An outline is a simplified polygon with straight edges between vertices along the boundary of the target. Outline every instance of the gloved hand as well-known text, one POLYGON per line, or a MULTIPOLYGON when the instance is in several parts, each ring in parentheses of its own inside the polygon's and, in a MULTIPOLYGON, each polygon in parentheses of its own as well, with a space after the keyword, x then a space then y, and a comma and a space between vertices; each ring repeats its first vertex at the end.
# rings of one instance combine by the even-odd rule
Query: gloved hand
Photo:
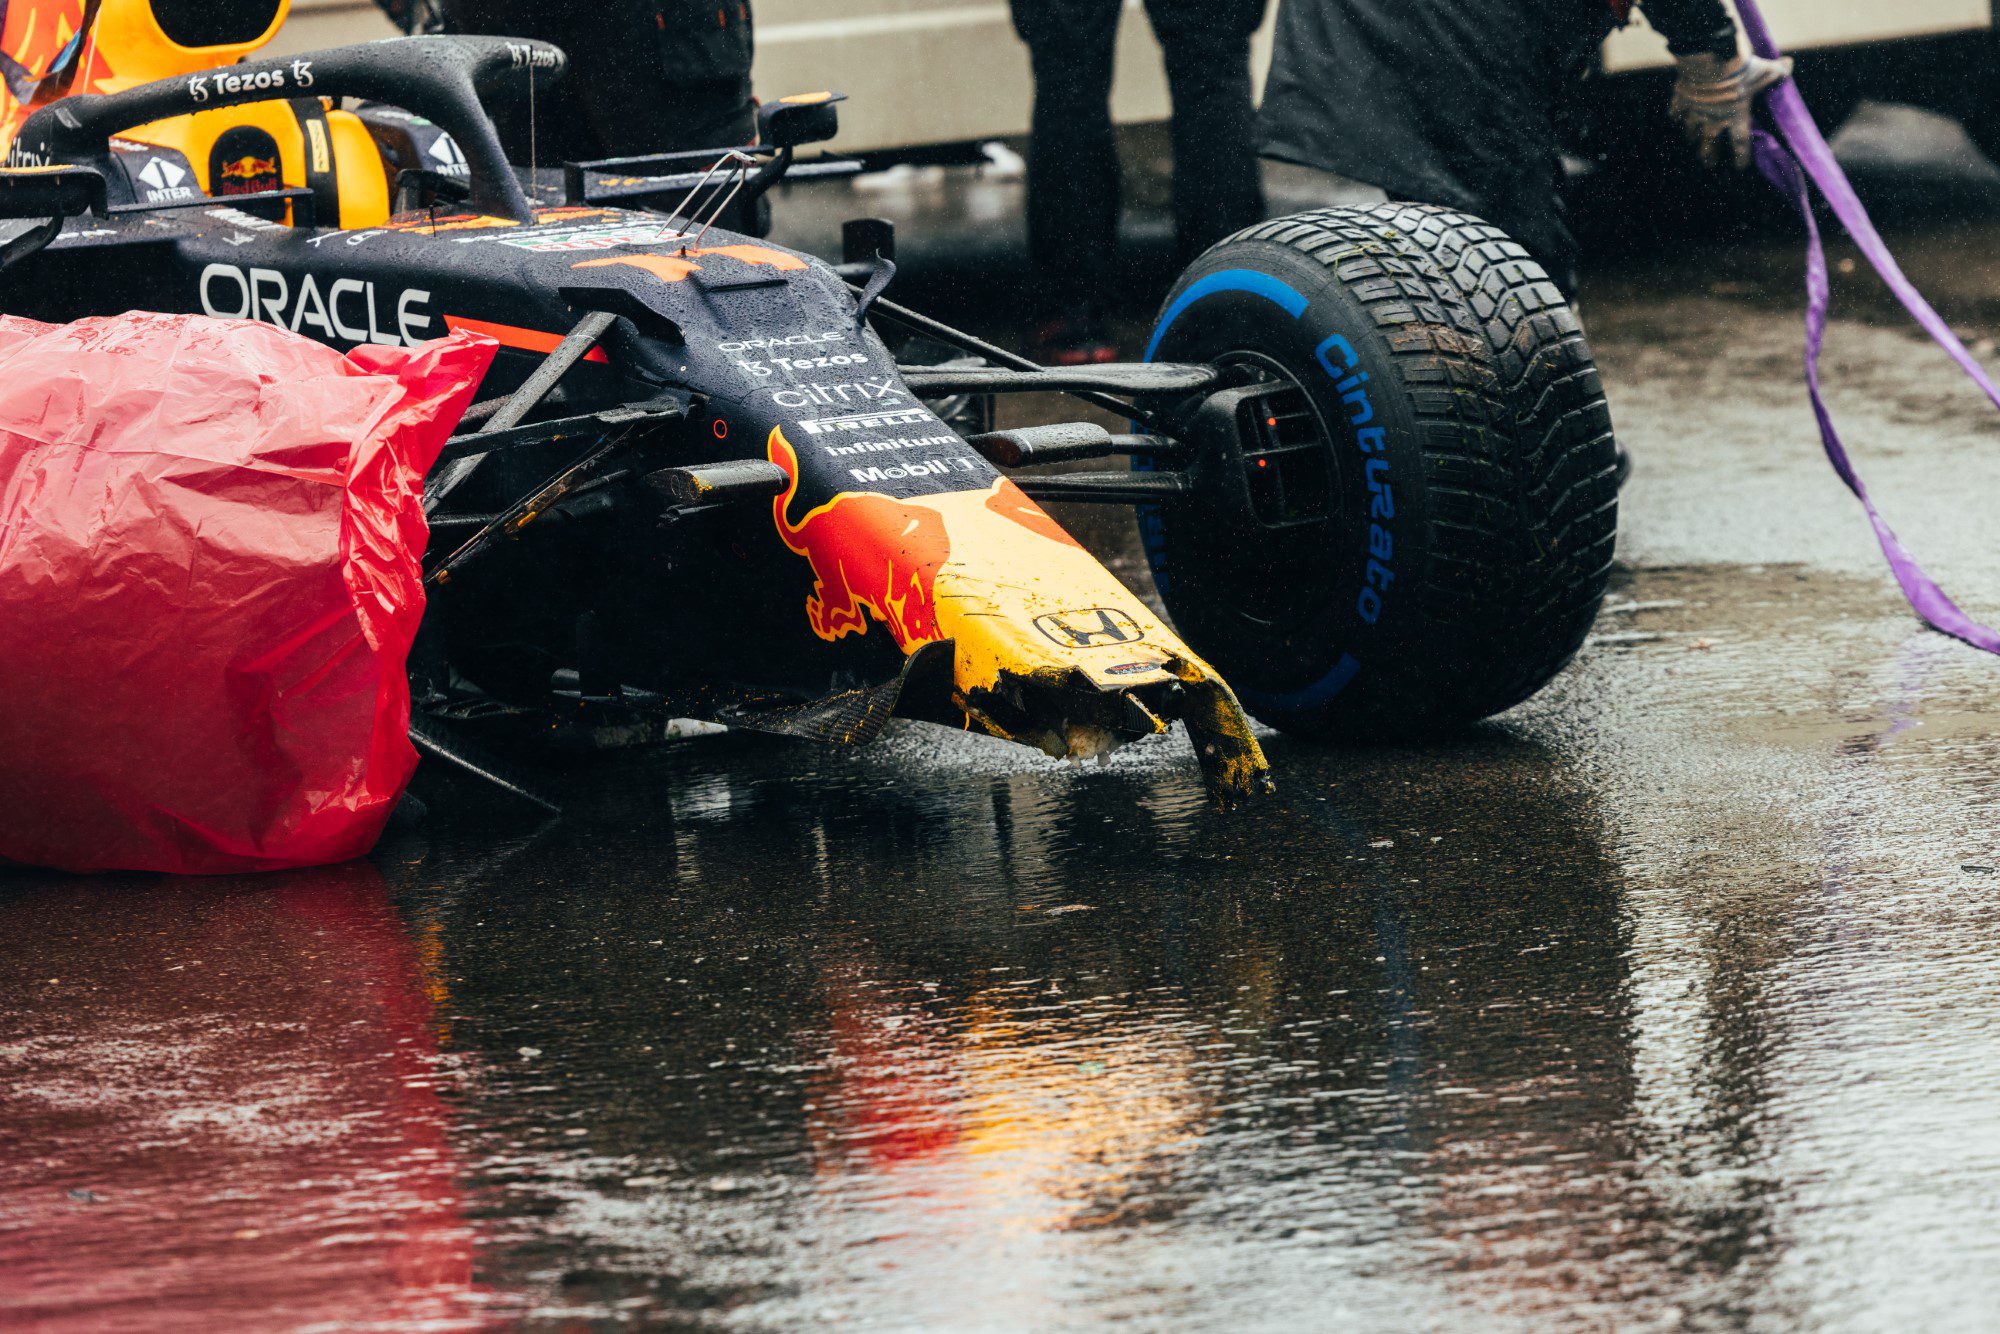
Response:
POLYGON ((1677 58, 1678 74, 1670 111, 1691 141, 1697 143, 1704 166, 1715 167, 1722 163, 1725 141, 1732 150, 1738 170, 1749 167, 1752 154, 1752 113, 1756 96, 1791 75, 1794 62, 1788 57, 1775 61, 1752 55, 1720 56, 1703 52, 1677 58))

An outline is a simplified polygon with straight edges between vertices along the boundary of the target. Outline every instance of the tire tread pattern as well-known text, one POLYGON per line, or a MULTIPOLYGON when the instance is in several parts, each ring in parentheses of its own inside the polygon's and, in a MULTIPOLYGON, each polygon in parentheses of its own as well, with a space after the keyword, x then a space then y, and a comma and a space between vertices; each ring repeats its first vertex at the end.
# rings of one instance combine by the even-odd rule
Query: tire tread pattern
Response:
POLYGON ((1391 204, 1319 210, 1253 226, 1223 243, 1271 242, 1312 258, 1348 290, 1373 319, 1415 409, 1421 438, 1429 520, 1422 544, 1426 559, 1418 600, 1431 659, 1335 701, 1323 716, 1266 720, 1296 732, 1353 734, 1457 724, 1498 713, 1535 693, 1576 655, 1597 615, 1611 567, 1617 522, 1617 459, 1609 411, 1582 327, 1558 288, 1521 246, 1478 218, 1434 205, 1391 204))

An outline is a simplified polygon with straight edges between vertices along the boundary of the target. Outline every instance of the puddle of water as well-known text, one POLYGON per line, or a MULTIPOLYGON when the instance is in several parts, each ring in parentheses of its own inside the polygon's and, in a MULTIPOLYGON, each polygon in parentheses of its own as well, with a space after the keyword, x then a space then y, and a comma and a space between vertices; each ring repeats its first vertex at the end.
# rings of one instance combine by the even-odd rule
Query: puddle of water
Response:
POLYGON ((1995 1118, 2000 880, 1958 867, 1994 862, 1992 753, 1958 659, 1887 615, 1845 619, 1835 644, 1783 632, 1869 598, 1840 576, 1714 569, 1637 572, 1619 592, 1660 642, 1593 650, 1556 691, 1472 739, 1438 748, 1332 752, 1273 742, 1284 795, 1245 817, 1206 808, 1181 748, 1158 744, 1107 768, 1069 769, 953 733, 913 727, 849 756, 743 737, 710 740, 587 775, 574 820, 534 837, 498 809, 451 813, 357 869, 228 885, 16 881, 0 904, 13 947, 0 956, 1 1310, 81 1327, 142 1309, 151 1328, 204 1325, 219 1311, 418 1327, 620 1323, 652 1315, 733 1327, 1060 1328, 1111 1322, 1398 1327, 1870 1322, 1906 1310, 1949 1322, 1995 1292, 1995 1118))

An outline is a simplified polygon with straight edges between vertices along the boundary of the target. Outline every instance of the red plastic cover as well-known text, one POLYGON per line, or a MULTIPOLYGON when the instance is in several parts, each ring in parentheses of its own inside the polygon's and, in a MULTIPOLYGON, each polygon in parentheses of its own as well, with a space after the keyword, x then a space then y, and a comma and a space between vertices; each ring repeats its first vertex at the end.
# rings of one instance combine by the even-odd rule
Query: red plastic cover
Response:
POLYGON ((266 324, 141 313, 56 326, 0 317, 0 859, 72 870, 132 869, 207 874, 333 863, 368 852, 414 770, 405 661, 422 616, 423 478, 467 406, 496 349, 490 339, 462 334, 413 349, 365 347, 343 354, 266 324))

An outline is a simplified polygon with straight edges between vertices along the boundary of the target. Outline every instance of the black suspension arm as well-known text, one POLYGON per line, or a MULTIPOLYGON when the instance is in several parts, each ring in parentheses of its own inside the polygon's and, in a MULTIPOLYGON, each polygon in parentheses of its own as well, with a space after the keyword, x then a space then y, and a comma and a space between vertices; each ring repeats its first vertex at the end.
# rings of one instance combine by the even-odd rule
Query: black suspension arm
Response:
MULTIPOLYGON (((889 300, 878 297, 871 309, 912 329, 1016 371, 1041 373, 1049 368, 889 300)), ((1109 394, 1091 390, 1078 390, 1074 396, 1164 434, 1172 433, 1152 411, 1109 394)), ((858 296, 862 290, 850 284, 858 296)))
POLYGON ((1057 392, 1082 396, 1093 393, 1120 395, 1157 394, 1192 394, 1216 388, 1222 381, 1221 373, 1209 365, 1174 363, 1117 363, 1082 367, 1037 367, 1033 370, 998 367, 918 366, 900 368, 909 388, 927 396, 963 393, 1034 393, 1057 392))

